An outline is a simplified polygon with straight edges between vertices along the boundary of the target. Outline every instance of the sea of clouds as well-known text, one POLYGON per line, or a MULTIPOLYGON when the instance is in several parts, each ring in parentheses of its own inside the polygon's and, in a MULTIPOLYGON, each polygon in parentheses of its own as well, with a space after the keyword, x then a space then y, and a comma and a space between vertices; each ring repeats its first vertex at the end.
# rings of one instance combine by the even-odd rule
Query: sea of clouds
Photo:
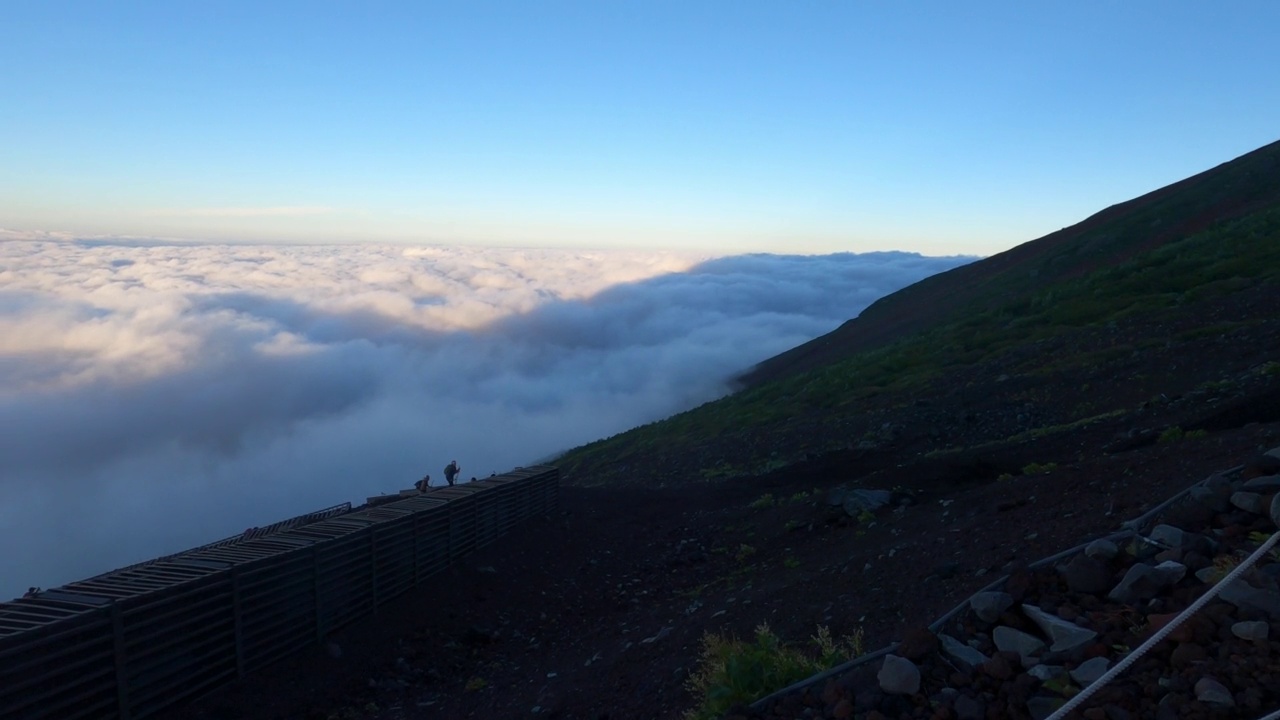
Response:
POLYGON ((31 585, 50 587, 330 505, 409 487, 427 472, 439 484, 443 465, 456 458, 465 478, 498 473, 722 396, 731 377, 766 358, 835 328, 881 295, 974 258, 933 258, 905 253, 714 257, 662 252, 449 248, 432 246, 208 245, 146 241, 0 238, 0 534, 0 598, 14 597, 31 585))

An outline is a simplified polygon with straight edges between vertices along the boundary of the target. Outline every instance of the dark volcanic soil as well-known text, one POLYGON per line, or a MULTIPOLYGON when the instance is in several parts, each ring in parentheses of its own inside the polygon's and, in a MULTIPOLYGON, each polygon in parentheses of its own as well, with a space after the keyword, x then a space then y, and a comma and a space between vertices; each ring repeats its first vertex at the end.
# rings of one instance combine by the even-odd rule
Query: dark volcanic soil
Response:
MULTIPOLYGON (((867 651, 890 644, 907 628, 926 625, 1020 561, 1033 561, 1103 535, 1208 474, 1240 464, 1280 443, 1280 369, 1273 352, 1280 344, 1280 323, 1269 318, 1266 288, 1239 295, 1169 327, 1114 326, 1084 329, 1058 343, 1098 349, 1098 364, 1062 374, 1037 370, 1053 362, 1053 343, 1037 346, 939 383, 924 397, 875 399, 867 408, 865 427, 847 428, 851 447, 760 477, 701 484, 696 467, 681 472, 678 458, 662 487, 582 487, 591 478, 565 478, 559 515, 530 521, 512 535, 331 638, 330 642, 164 716, 170 718, 474 718, 675 719, 694 702, 685 686, 705 632, 725 631, 746 637, 762 622, 790 641, 803 642, 824 624, 837 636, 863 631, 867 651), (840 485, 906 490, 915 503, 859 521, 826 503, 827 490, 840 485), (1021 472, 1031 462, 1050 467, 1044 473, 1021 472), (1172 426, 1205 433, 1179 437, 1172 426), (1167 337, 1157 345, 1123 341, 1167 337)), ((846 429, 810 428, 813 434, 836 434, 846 429)), ((792 442, 793 438, 758 438, 755 442, 792 442)))

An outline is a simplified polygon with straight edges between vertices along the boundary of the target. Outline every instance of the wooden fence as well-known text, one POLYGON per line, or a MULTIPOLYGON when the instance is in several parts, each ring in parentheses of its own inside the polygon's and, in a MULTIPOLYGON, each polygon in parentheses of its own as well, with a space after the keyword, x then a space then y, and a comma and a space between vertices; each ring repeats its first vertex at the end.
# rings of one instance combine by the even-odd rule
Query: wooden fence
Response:
POLYGON ((216 543, 0 604, 0 718, 75 720, 103 718, 137 720, 191 699, 315 643, 339 627, 377 611, 378 606, 413 587, 473 551, 494 542, 523 519, 552 512, 558 505, 558 469, 538 466, 337 515, 322 511, 319 519, 305 524, 287 522, 276 532, 216 543))

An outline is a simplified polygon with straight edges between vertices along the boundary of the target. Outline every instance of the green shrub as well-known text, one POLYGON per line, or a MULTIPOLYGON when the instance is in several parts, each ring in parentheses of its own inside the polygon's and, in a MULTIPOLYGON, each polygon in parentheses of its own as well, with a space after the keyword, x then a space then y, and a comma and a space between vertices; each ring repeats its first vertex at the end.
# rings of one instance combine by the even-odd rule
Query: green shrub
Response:
POLYGON ((800 561, 793 557, 786 557, 783 563, 786 568, 793 569, 800 567, 800 561))
POLYGON ((808 652, 798 648, 785 645, 766 623, 756 627, 753 641, 749 642, 720 634, 707 633, 703 637, 703 648, 697 669, 687 681, 687 688, 698 700, 698 705, 684 714, 685 720, 719 720, 735 705, 749 703, 772 692, 862 654, 862 636, 860 631, 837 642, 831 636, 827 628, 819 626, 817 635, 811 638, 813 649, 808 652))
POLYGON ((776 506, 776 501, 774 497, 771 493, 765 493, 749 505, 750 508, 755 509, 762 509, 776 506))
POLYGON ((1158 443, 1165 443, 1174 442, 1183 439, 1184 435, 1183 429, 1179 426, 1173 426, 1164 430, 1160 435, 1158 439, 1158 443))
POLYGON ((1051 463, 1042 464, 1033 462, 1023 467, 1021 472, 1025 475, 1037 475, 1050 473, 1058 467, 1056 463, 1051 463))

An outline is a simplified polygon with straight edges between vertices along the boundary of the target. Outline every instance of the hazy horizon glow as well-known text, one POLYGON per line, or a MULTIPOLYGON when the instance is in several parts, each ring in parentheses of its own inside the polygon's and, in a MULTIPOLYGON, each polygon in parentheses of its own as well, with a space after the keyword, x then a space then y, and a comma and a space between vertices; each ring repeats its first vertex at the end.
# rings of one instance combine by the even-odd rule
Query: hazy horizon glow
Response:
POLYGON ((204 245, 141 241, 0 239, 0 465, 0 546, 19 550, 0 554, 0 597, 9 598, 31 584, 49 587, 323 507, 399 490, 457 458, 466 477, 486 477, 722 396, 729 378, 752 364, 830 330, 888 291, 974 259, 897 253, 815 256, 754 255, 719 257, 677 252, 585 251, 372 245, 204 245))
POLYGON ((1280 4, 1258 0, 1219 5, 1187 2, 1073 3, 952 2, 795 4, 714 0, 702 3, 394 3, 365 6, 335 3, 27 3, 7 9, 0 61, 0 228, 230 242, 357 242, 465 245, 661 248, 814 253, 906 249, 934 255, 991 254, 1081 220, 1096 211, 1213 166, 1277 139, 1280 87, 1272 78, 1280 4))

